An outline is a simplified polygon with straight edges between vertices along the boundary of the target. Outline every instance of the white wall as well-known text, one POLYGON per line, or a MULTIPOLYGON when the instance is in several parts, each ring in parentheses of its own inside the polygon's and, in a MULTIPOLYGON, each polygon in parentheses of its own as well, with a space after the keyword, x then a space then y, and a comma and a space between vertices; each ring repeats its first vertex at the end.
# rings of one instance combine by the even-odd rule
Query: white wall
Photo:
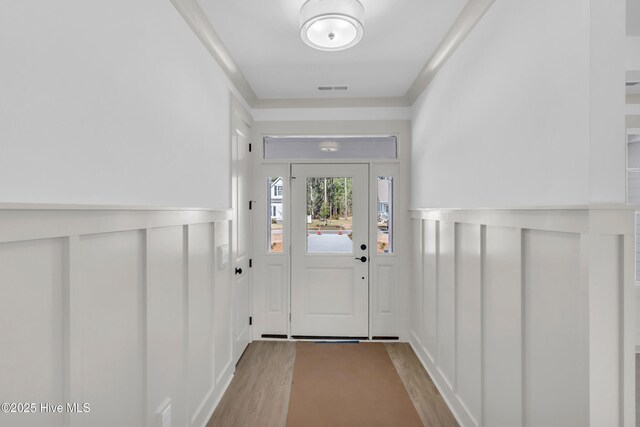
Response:
POLYGON ((24 2, 0 2, 0 56, 2 60, 0 71, 0 201, 215 207, 228 207, 230 203, 229 162, 230 82, 169 0, 91 2, 71 0, 60 3, 39 0, 24 2))
POLYGON ((90 413, 65 415, 41 413, 39 405, 35 414, 0 413, 0 426, 109 426, 154 427, 160 425, 158 412, 170 400, 173 426, 204 427, 233 374, 231 315, 231 271, 229 262, 223 264, 216 255, 218 247, 229 244, 230 211, 151 211, 54 209, 45 211, 5 209, 0 207, 0 335, 0 380, 4 402, 89 403, 90 413))
POLYGON ((624 54, 624 0, 562 1, 532 1, 496 2, 449 60, 432 83, 415 104, 413 110, 412 207, 496 207, 585 204, 592 202, 624 202, 624 90, 622 86, 624 54))

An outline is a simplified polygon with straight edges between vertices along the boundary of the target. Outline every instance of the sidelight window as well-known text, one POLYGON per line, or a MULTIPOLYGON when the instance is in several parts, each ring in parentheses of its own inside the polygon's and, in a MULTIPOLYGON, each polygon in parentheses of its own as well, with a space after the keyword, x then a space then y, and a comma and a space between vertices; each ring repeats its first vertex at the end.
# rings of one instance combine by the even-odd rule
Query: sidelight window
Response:
POLYGON ((268 252, 273 253, 283 253, 283 211, 284 213, 283 204, 284 195, 283 186, 283 177, 269 177, 267 180, 267 210, 268 214, 267 223, 267 228, 268 252))
POLYGON ((377 253, 393 253, 393 177, 377 177, 377 253))

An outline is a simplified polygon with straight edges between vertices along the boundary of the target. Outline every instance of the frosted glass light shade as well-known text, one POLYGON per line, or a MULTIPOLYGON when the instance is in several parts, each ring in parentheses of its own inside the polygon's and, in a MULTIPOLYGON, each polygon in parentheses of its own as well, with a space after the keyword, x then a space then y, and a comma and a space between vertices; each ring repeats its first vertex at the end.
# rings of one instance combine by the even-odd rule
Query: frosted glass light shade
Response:
POLYGON ((364 32, 364 8, 358 0, 308 0, 302 7, 300 14, 300 34, 303 41, 308 45, 318 50, 331 51, 343 50, 353 46, 362 39, 364 32))

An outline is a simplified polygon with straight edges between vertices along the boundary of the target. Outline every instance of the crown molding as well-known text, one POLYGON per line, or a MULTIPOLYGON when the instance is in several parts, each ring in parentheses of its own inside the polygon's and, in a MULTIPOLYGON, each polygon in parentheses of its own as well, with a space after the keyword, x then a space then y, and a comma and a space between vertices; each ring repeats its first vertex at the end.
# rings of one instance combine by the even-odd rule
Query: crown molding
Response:
POLYGON ((257 99, 251 107, 258 109, 267 108, 351 108, 392 107, 410 107, 411 105, 405 97, 373 97, 369 98, 311 98, 289 99, 257 99))
POLYGON ((240 69, 226 48, 206 15, 196 0, 170 0, 189 25, 194 32, 223 70, 241 95, 250 106, 256 102, 257 96, 242 73, 240 69))
POLYGON ((408 102, 412 105, 424 91, 434 78, 440 69, 457 49, 495 1, 496 0, 469 0, 467 4, 458 16, 431 57, 427 62, 405 95, 408 102))
POLYGON ((494 2, 496 0, 469 0, 433 54, 422 69, 404 96, 392 97, 350 98, 311 98, 289 99, 259 99, 213 27, 210 21, 196 0, 170 0, 223 70, 249 106, 256 109, 311 108, 359 108, 382 107, 410 107, 424 91, 447 60, 464 40, 494 2))

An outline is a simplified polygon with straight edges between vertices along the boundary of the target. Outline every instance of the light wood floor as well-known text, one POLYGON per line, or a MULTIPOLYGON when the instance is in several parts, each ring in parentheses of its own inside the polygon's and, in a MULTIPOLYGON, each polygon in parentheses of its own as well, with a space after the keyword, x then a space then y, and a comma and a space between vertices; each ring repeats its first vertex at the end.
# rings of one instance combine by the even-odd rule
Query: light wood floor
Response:
MULTIPOLYGON (((285 427, 295 359, 295 342, 255 341, 249 345, 237 367, 234 378, 206 427, 285 427)), ((409 394, 424 425, 430 427, 438 427, 459 426, 409 344, 403 343, 392 343, 384 345, 409 394)))

